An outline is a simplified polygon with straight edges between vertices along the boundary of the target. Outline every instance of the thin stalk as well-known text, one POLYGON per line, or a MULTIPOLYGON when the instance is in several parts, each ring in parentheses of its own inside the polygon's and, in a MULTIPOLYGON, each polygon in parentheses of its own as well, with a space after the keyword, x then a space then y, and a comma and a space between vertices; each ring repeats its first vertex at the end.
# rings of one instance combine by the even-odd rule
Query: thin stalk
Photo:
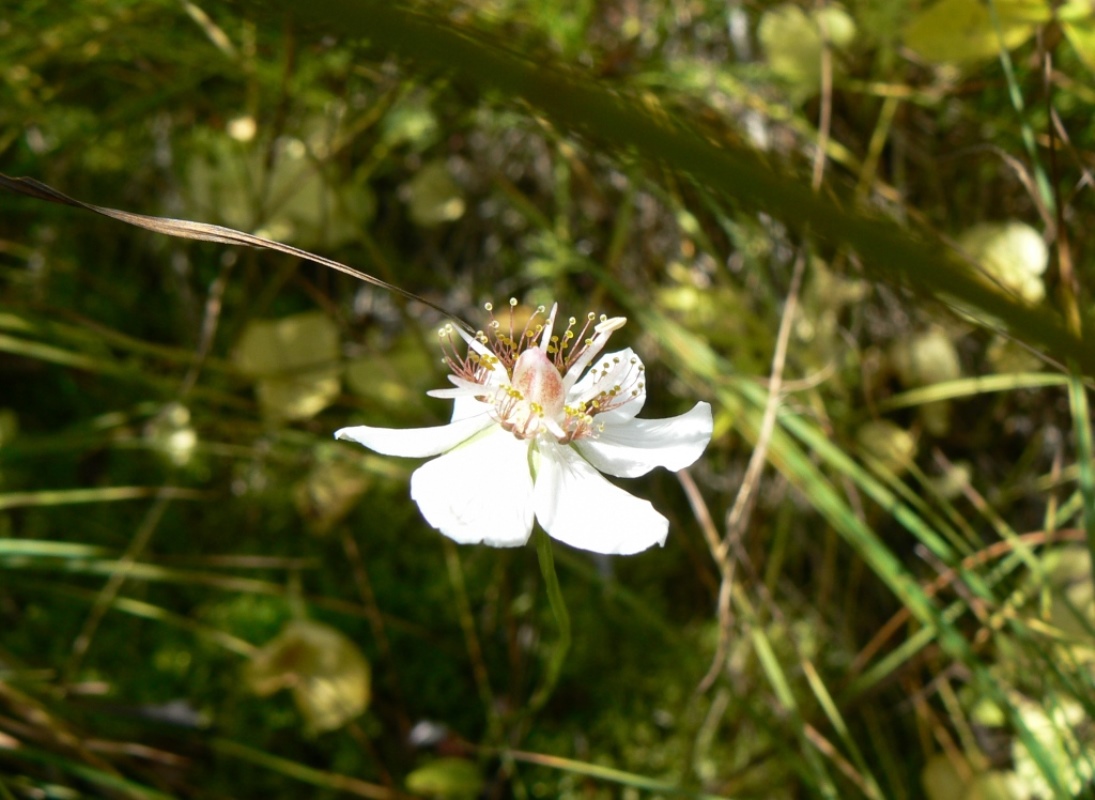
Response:
POLYGON ((556 686, 571 644, 571 624, 555 568, 550 537, 538 527, 535 533, 537 554, 547 593, 549 603, 559 630, 559 638, 552 652, 543 682, 530 700, 528 714, 531 716, 541 709, 550 697, 556 686))
POLYGON ((1074 372, 1070 377, 1069 388, 1069 400, 1074 429, 1076 451, 1079 470, 1080 493, 1083 499, 1083 524, 1091 557, 1092 571, 1095 576, 1095 470, 1092 463, 1092 435, 1086 390, 1079 376, 1074 372))

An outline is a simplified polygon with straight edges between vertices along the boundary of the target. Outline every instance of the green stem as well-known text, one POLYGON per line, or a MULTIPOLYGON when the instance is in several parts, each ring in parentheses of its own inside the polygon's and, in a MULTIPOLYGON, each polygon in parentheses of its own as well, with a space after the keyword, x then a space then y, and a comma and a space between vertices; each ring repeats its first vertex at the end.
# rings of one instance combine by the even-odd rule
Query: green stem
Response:
POLYGON ((491 686, 485 660, 476 629, 457 547, 447 536, 442 542, 449 577, 457 602, 457 613, 464 636, 477 688, 488 722, 487 741, 498 741, 501 735, 502 725, 491 686))
POLYGON ((1029 156, 1038 192, 1050 216, 1055 210, 1055 197, 1044 169, 1039 159, 1039 151, 1032 128, 1027 118, 1023 98, 1006 44, 1001 20, 994 0, 990 0, 988 7, 990 16, 999 44, 999 58, 1007 81, 1009 97, 1018 117, 1023 144, 1029 156))
POLYGON ((1092 566, 1093 576, 1095 576, 1095 466, 1093 460, 1092 432, 1089 417, 1089 409, 1086 390, 1081 379, 1074 370, 1069 377, 1069 399, 1075 437, 1076 456, 1079 470, 1079 482, 1083 504, 1083 525, 1086 532, 1092 566))
POLYGON ((547 534, 538 527, 535 532, 537 553, 542 574, 545 582, 549 603, 559 629, 559 639, 551 655, 544 680, 531 699, 528 708, 528 715, 531 716, 541 709, 550 697, 559 679, 571 642, 570 618, 563 598, 554 563, 551 541, 547 534))

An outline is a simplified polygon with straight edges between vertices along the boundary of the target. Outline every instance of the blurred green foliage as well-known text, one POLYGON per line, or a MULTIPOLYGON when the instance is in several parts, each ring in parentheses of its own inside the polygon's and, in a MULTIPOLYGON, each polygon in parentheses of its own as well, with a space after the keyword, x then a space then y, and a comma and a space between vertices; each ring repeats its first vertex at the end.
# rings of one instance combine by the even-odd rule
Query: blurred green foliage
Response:
POLYGON ((1080 4, 1017 0, 821 4, 676 2, 424 2, 384 6, 384 25, 407 23, 398 42, 354 27, 375 5, 323 0, 296 16, 277 4, 179 0, 84 0, 77 8, 31 0, 0 17, 0 173, 32 176, 88 203, 232 226, 337 258, 482 325, 484 301, 628 315, 620 340, 642 354, 651 376, 648 417, 677 413, 703 397, 716 407, 716 437, 706 457, 679 480, 663 473, 627 484, 672 519, 667 547, 623 560, 555 550, 574 637, 559 686, 541 711, 526 710, 551 660, 557 632, 532 549, 457 548, 425 525, 406 493, 411 465, 330 440, 344 424, 420 426, 442 422, 448 410, 424 391, 444 385, 435 311, 311 263, 260 251, 170 239, 73 209, 0 194, 0 798, 62 796, 663 797, 931 797, 1082 795, 1092 774, 1091 563, 1078 546, 1095 517, 1077 487, 1091 478, 1089 428, 1073 424, 1089 376, 1061 373, 1085 357, 1093 245, 1082 222, 1090 214, 1092 13, 1080 4), (690 141, 771 182, 737 187, 691 168, 690 141), (424 30, 483 57, 458 63, 415 43, 424 30), (516 63, 546 82, 522 88, 483 71, 486 63, 516 63), (655 141, 610 126, 628 117, 666 134, 655 141), (968 20, 960 32, 936 23, 942 13, 968 20), (341 26, 327 21, 343 5, 356 9, 341 26), (941 254, 917 271, 914 254, 941 254), (619 104, 597 117, 598 96, 619 104))

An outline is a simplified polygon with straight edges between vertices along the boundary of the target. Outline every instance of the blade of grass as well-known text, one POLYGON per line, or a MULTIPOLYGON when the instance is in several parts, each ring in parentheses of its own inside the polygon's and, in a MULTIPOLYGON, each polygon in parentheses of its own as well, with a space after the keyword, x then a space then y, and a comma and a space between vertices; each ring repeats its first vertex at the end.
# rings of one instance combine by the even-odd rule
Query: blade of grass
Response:
POLYGON ((506 750, 505 752, 513 761, 542 766, 578 775, 582 775, 642 791, 653 792, 673 797, 684 797, 696 800, 730 800, 726 797, 680 787, 640 775, 604 766, 557 756, 516 750, 506 750))
POLYGON ((118 486, 89 489, 66 489, 25 492, 13 492, 0 494, 0 510, 22 507, 47 507, 51 506, 125 501, 153 497, 162 492, 169 499, 191 500, 210 499, 215 497, 215 493, 179 487, 158 487, 118 486))
POLYGON ((1094 579, 1095 579, 1095 466, 1092 462, 1093 455, 1092 434, 1086 389, 1078 376, 1072 373, 1069 383, 1069 402, 1072 419, 1079 472, 1080 491, 1083 504, 1083 526, 1086 532, 1094 579))
POLYGON ((106 548, 97 546, 46 540, 18 539, 0 538, 0 559, 15 557, 22 558, 44 557, 49 558, 75 558, 80 559, 93 558, 102 554, 106 548))
POLYGON ((983 393, 1062 386, 1069 384, 1069 379, 1066 375, 1050 373, 1017 373, 1013 374, 992 375, 943 382, 899 393, 877 402, 877 410, 882 411, 910 407, 943 400, 964 398, 983 393))
MULTIPOLYGON (((174 613, 156 605, 126 597, 115 597, 110 604, 111 609, 137 617, 153 621, 184 630, 213 642, 227 650, 245 658, 251 658, 257 649, 254 645, 228 633, 203 624, 183 615, 174 613)), ((69 597, 93 603, 99 595, 98 590, 89 590, 57 583, 30 579, 16 573, 11 579, 10 584, 32 588, 45 593, 69 597)))
POLYGON ((385 787, 345 775, 319 770, 298 762, 283 758, 238 742, 218 737, 209 741, 209 747, 215 752, 259 766, 286 777, 311 785, 373 800, 387 800, 398 795, 385 787))
POLYGON ((871 772, 853 736, 825 684, 811 661, 803 659, 800 665, 814 694, 826 716, 848 751, 858 771, 862 782, 861 787, 867 797, 883 800, 884 796, 877 780, 871 772))
MULTIPOLYGON (((158 791, 120 776, 114 775, 56 754, 25 746, 20 746, 17 752, 20 759, 28 762, 41 764, 52 767, 61 772, 76 776, 105 790, 120 791, 128 795, 156 800, 174 800, 173 796, 158 791)), ((45 793, 41 796, 49 796, 45 793)))
MULTIPOLYGON (((1051 308, 1028 306, 1000 291, 940 244, 918 238, 891 220, 851 210, 828 196, 817 195, 796 177, 775 171, 766 156, 722 140, 716 144, 676 122, 660 108, 623 95, 588 75, 562 69, 513 51, 499 40, 467 26, 462 27, 380 0, 316 0, 308 5, 308 23, 332 27, 340 33, 366 37, 381 51, 432 62, 481 87, 495 89, 507 97, 526 100, 564 128, 589 132, 623 150, 631 147, 653 162, 662 162, 717 189, 735 202, 768 212, 796 226, 805 226, 832 243, 850 246, 862 256, 876 275, 898 286, 909 286, 944 300, 953 299, 982 311, 986 320, 999 320, 1019 338, 1038 345, 1062 363, 1073 357, 1090 374, 1095 374, 1095 348, 1073 335, 1051 308)), ((294 12, 296 7, 284 1, 276 5, 294 12)))
POLYGON ((784 712, 789 715, 795 732, 800 740, 800 751, 806 759, 809 775, 816 783, 816 787, 822 796, 832 798, 839 796, 833 782, 820 758, 815 744, 808 735, 806 722, 786 674, 766 633, 766 628, 757 618, 754 609, 738 583, 733 586, 734 602, 745 623, 753 643, 755 654, 784 712))

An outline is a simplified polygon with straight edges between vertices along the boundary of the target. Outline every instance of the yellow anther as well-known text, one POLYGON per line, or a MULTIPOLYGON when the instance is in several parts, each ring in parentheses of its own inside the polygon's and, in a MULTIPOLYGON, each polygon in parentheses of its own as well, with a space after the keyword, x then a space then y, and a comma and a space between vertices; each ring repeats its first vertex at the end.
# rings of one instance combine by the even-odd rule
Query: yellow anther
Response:
POLYGON ((493 304, 490 302, 486 302, 484 305, 485 310, 489 312, 494 310, 493 309, 493 304))

